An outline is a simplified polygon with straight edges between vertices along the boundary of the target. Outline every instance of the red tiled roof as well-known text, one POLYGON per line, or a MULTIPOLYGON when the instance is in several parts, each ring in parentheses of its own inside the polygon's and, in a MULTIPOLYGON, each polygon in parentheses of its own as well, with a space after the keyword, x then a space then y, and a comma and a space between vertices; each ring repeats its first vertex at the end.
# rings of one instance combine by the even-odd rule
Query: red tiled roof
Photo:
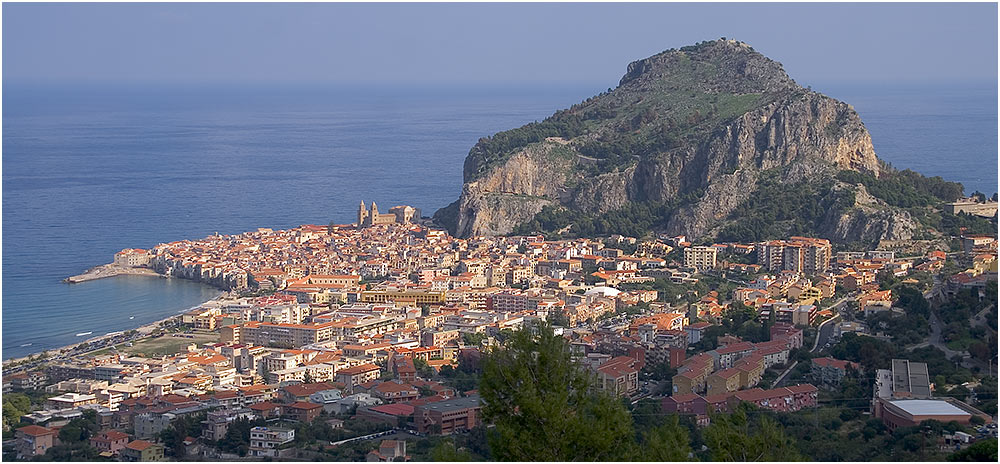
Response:
POLYGON ((322 405, 309 402, 295 402, 285 407, 290 409, 311 410, 323 407, 322 405))
POLYGON ((394 404, 380 405, 369 408, 371 410, 386 414, 398 416, 407 416, 412 415, 415 409, 413 405, 402 403, 396 403, 394 404))
POLYGON ((837 359, 829 357, 825 357, 821 358, 816 358, 812 359, 812 363, 822 367, 833 367, 846 370, 847 366, 853 366, 857 369, 857 364, 852 362, 837 359))
POLYGON ((336 373, 339 375, 340 374, 354 375, 369 372, 375 370, 379 370, 379 367, 376 365, 371 363, 367 363, 361 365, 355 366, 340 370, 336 373))
POLYGON ((127 444, 126 447, 127 448, 138 451, 142 451, 155 444, 144 440, 136 440, 127 444))
POLYGON ((285 386, 282 389, 289 394, 296 397, 305 397, 317 392, 336 388, 333 384, 326 382, 320 382, 318 383, 305 383, 285 386))
POLYGON ((258 411, 271 410, 281 405, 277 404, 269 401, 265 401, 247 406, 251 409, 258 411))
POLYGON ((17 431, 32 436, 42 436, 55 433, 55 431, 48 428, 35 425, 29 425, 29 426, 18 428, 17 431))
POLYGON ((100 434, 96 437, 93 438, 96 440, 100 440, 115 441, 123 439, 127 439, 129 436, 128 434, 115 430, 109 430, 100 434))
POLYGON ((687 394, 675 395, 668 397, 668 398, 676 403, 680 404, 690 402, 700 397, 700 395, 693 393, 687 394))
POLYGON ((796 394, 803 393, 809 393, 818 391, 814 385, 810 384, 799 384, 791 386, 785 388, 791 392, 796 394))

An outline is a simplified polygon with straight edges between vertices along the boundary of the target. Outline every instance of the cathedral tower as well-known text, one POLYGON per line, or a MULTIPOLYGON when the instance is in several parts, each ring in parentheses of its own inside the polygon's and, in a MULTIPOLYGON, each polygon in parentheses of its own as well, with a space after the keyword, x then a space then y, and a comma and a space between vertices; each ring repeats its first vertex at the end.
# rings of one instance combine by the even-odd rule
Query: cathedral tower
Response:
POLYGON ((365 227, 368 217, 368 212, 364 203, 363 200, 360 203, 358 212, 358 216, 357 227, 360 228, 365 227))

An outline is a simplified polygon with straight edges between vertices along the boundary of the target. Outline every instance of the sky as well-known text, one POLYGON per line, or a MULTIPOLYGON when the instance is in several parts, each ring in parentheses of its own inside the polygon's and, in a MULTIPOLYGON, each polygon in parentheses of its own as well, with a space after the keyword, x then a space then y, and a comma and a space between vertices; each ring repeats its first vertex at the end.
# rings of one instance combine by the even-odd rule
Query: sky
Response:
POLYGON ((740 39, 783 65, 797 82, 892 82, 995 81, 997 77, 997 5, 992 3, 958 4, 722 4, 189 4, 53 4, 3 3, 3 82, 80 82, 420 84, 585 84, 616 85, 628 63, 668 49, 722 37, 740 39))

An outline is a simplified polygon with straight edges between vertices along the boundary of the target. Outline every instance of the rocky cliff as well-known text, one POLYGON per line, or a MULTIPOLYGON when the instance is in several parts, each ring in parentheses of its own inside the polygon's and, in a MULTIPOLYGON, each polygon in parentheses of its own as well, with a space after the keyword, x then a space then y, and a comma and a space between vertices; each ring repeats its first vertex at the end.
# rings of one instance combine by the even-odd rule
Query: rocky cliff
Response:
MULTIPOLYGON (((560 111, 544 121, 483 138, 470 151, 464 165, 464 187, 459 200, 434 214, 437 221, 459 236, 508 234, 550 205, 597 216, 635 202, 670 203, 673 213, 656 227, 663 231, 697 238, 716 232, 755 192, 762 172, 777 173, 782 182, 791 183, 831 177, 840 170, 855 170, 879 177, 880 164, 864 124, 851 106, 797 85, 778 64, 736 40, 717 40, 666 52, 631 63, 617 88, 560 111)), ((856 205, 822 222, 832 239, 846 241, 880 238, 898 239, 912 233, 911 221, 869 204, 866 209, 856 205), (869 220, 877 213, 887 217, 875 222, 869 220)))

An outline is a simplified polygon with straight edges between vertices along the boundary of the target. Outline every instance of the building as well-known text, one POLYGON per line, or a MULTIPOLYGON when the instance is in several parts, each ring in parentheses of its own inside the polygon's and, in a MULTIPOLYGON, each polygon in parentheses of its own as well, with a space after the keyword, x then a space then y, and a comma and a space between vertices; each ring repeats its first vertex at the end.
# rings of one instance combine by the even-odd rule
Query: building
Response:
POLYGON ((759 407, 780 412, 794 412, 806 407, 816 406, 817 402, 818 391, 816 387, 810 384, 799 384, 788 387, 783 387, 767 390, 756 388, 736 392, 730 397, 729 402, 732 407, 744 401, 755 404, 759 407))
POLYGON ((989 201, 982 203, 969 199, 961 199, 960 201, 944 204, 944 210, 955 215, 963 213, 989 218, 996 216, 998 209, 998 203, 989 201))
POLYGON ((136 414, 132 419, 133 423, 134 431, 135 436, 140 439, 155 438, 161 432, 170 426, 171 423, 177 416, 168 412, 163 413, 147 412, 136 414))
POLYGON ((48 379, 44 373, 39 371, 31 371, 5 376, 4 381, 9 380, 12 389, 17 390, 32 390, 41 388, 48 379))
MULTIPOLYGON (((376 202, 372 202, 370 212, 365 209, 365 203, 361 201, 358 212, 358 228, 369 227, 375 225, 397 223, 397 213, 392 211, 403 208, 401 217, 406 218, 406 209, 410 207, 399 206, 392 208, 390 213, 386 214, 380 214, 376 202)), ((410 208, 409 214, 409 218, 412 218, 416 209, 410 208)))
POLYGON ((336 381, 345 385, 348 391, 353 392, 355 386, 367 382, 378 379, 380 375, 380 369, 377 365, 370 363, 360 365, 351 367, 337 371, 336 376, 336 381))
POLYGON ((414 410, 414 419, 418 432, 428 434, 440 434, 445 435, 460 431, 472 429, 479 423, 479 416, 481 409, 481 401, 478 393, 465 397, 450 398, 444 401, 435 402, 416 406, 414 410))
POLYGON ((254 416, 252 409, 247 408, 241 409, 224 409, 207 412, 206 420, 201 422, 203 425, 201 437, 209 441, 216 441, 222 439, 226 434, 230 425, 234 420, 241 419, 252 419, 254 416))
POLYGON ((723 394, 730 392, 737 391, 741 386, 740 370, 736 368, 730 368, 715 372, 708 376, 707 381, 707 395, 723 394))
POLYGON ((389 213, 396 216, 396 223, 405 224, 411 223, 414 217, 419 218, 421 214, 419 210, 410 206, 402 205, 400 206, 395 206, 389 209, 389 213))
POLYGON ((878 369, 876 373, 874 392, 875 398, 930 398, 931 394, 929 377, 926 364, 897 359, 893 359, 891 363, 891 370, 883 369, 878 369))
POLYGON ((56 430, 36 425, 29 425, 29 426, 18 428, 15 435, 16 442, 15 446, 18 458, 21 459, 43 455, 47 450, 53 446, 56 439, 56 430))
POLYGON ((394 356, 390 361, 390 366, 397 378, 402 382, 411 382, 416 380, 416 374, 417 372, 412 358, 401 356, 394 356))
POLYGON ((64 394, 52 397, 46 400, 46 407, 53 409, 66 409, 75 408, 86 405, 98 403, 96 395, 71 393, 66 393, 64 394))
POLYGON ((849 368, 858 370, 860 366, 856 363, 837 359, 829 357, 813 358, 811 361, 811 377, 813 381, 820 385, 831 387, 838 387, 843 379, 846 375, 849 368))
POLYGON ((706 270, 715 268, 717 265, 717 257, 718 249, 714 247, 704 246, 693 246, 684 249, 684 266, 697 269, 697 271, 701 272, 706 270))
POLYGON ((918 425, 921 421, 931 419, 943 422, 955 421, 967 425, 973 416, 979 416, 989 423, 993 419, 987 414, 959 400, 952 398, 932 398, 928 373, 926 364, 899 359, 892 359, 891 369, 880 369, 876 371, 872 408, 873 417, 882 419, 883 423, 892 430, 898 427, 906 427, 918 425))
POLYGON ((291 404, 283 406, 283 415, 298 422, 311 423, 318 417, 323 409, 322 405, 309 402, 296 402, 291 404))
POLYGON ((129 435, 116 430, 106 430, 90 438, 90 444, 100 453, 106 452, 117 456, 121 450, 125 448, 129 441, 129 435))
POLYGON ((374 450, 368 453, 366 457, 366 462, 382 462, 405 461, 410 461, 410 457, 406 455, 406 440, 383 440, 379 445, 378 450, 374 450))
POLYGON ((396 403, 408 401, 416 399, 420 397, 419 390, 412 385, 405 383, 400 383, 388 381, 380 383, 371 389, 371 394, 378 398, 382 399, 386 403, 396 403))
POLYGON ((253 322, 248 322, 237 329, 229 327, 231 333, 223 332, 223 342, 229 342, 253 345, 292 348, 329 341, 332 340, 335 322, 330 322, 318 324, 300 324, 253 322))
POLYGON ((812 275, 823 273, 829 269, 832 252, 832 247, 829 240, 804 237, 792 237, 788 240, 774 240, 761 243, 758 247, 758 264, 772 272, 778 272, 784 270, 789 270, 812 275))
POLYGON ((640 364, 636 359, 626 356, 619 356, 603 363, 596 369, 598 378, 597 385, 600 389, 619 395, 631 396, 638 392, 639 387, 638 376, 640 368, 636 367, 640 364))
POLYGON ((113 261, 114 265, 125 267, 132 267, 149 266, 151 259, 151 255, 147 250, 139 249, 123 249, 123 250, 115 254, 113 261))
POLYGON ((407 289, 402 289, 396 290, 387 289, 379 290, 365 291, 361 293, 360 301, 364 303, 387 303, 391 302, 409 306, 438 304, 437 305, 446 303, 446 291, 438 291, 407 289))
POLYGON ((122 449, 120 454, 123 461, 132 462, 141 462, 164 461, 164 446, 144 440, 136 440, 129 443, 122 449))
POLYGON ((688 343, 693 345, 699 342, 702 338, 704 333, 707 328, 712 326, 712 324, 707 322, 699 322, 686 326, 685 329, 688 335, 688 343))
POLYGON ((973 416, 979 416, 986 422, 991 422, 992 418, 987 414, 960 401, 952 398, 928 399, 889 399, 883 398, 878 401, 875 417, 881 418, 883 422, 890 430, 894 430, 898 427, 914 427, 926 420, 934 420, 944 423, 955 421, 961 424, 969 424, 973 416))
POLYGON ((249 452, 250 456, 261 457, 278 457, 278 447, 283 444, 293 441, 295 437, 295 433, 294 429, 258 426, 251 429, 250 434, 250 441, 249 452))

